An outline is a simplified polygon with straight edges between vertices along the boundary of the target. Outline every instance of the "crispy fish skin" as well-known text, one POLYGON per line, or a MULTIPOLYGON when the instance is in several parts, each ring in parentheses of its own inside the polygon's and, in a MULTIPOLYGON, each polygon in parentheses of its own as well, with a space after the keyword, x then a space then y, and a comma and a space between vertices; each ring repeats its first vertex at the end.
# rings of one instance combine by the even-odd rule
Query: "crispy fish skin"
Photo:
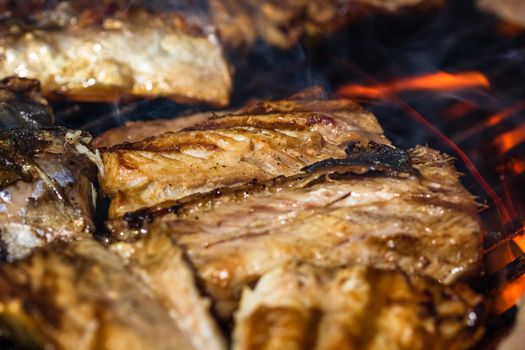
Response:
POLYGON ((303 167, 321 160, 331 158, 345 158, 344 148, 351 142, 366 143, 371 142, 389 144, 374 116, 349 100, 323 100, 309 101, 297 99, 253 106, 243 110, 208 120, 191 128, 174 133, 169 132, 135 143, 119 145, 101 150, 105 173, 99 180, 103 191, 111 197, 110 217, 117 217, 138 209, 148 207, 169 200, 175 200, 194 193, 205 192, 221 187, 237 185, 251 181, 260 181, 283 175, 293 175, 299 173, 303 167))
POLYGON ((221 46, 213 33, 190 25, 174 13, 154 14, 142 9, 135 9, 125 12, 118 12, 99 21, 86 20, 81 14, 70 26, 28 26, 13 20, 0 23, 0 76, 14 75, 41 80, 44 95, 48 97, 87 101, 113 102, 120 97, 152 97, 165 96, 184 102, 201 102, 221 106, 228 103, 232 83, 229 68, 224 58, 221 46))
POLYGON ((2 261, 11 261, 22 258, 27 255, 34 249, 55 240, 68 240, 86 236, 94 230, 92 215, 95 197, 95 191, 92 183, 96 176, 96 167, 87 154, 91 137, 86 133, 62 128, 34 129, 20 129, 0 132, 0 257, 2 261))
POLYGON ((253 290, 244 289, 240 308, 235 317, 236 321, 233 339, 233 350, 310 349, 315 350, 338 349, 464 349, 474 345, 482 333, 476 310, 482 307, 482 298, 474 293, 465 285, 443 286, 429 279, 406 275, 398 271, 387 271, 370 268, 361 265, 328 269, 302 263, 291 263, 271 271, 263 276, 253 290))
POLYGON ((194 196, 155 208, 127 215, 126 220, 118 219, 107 222, 115 240, 127 241, 129 251, 135 251, 133 241, 144 235, 168 235, 184 248, 207 292, 215 301, 218 314, 228 319, 236 308, 242 289, 255 281, 264 273, 294 259, 298 259, 329 267, 352 263, 361 263, 379 268, 399 269, 407 273, 424 275, 448 284, 474 271, 480 266, 482 231, 477 213, 478 205, 460 182, 451 157, 421 145, 406 152, 384 145, 358 146, 348 152, 347 160, 335 159, 323 161, 306 169, 308 173, 194 196))
POLYGON ((18 341, 23 348, 42 348, 87 350, 152 349, 194 349, 182 334, 161 304, 141 280, 124 268, 118 256, 95 241, 87 239, 67 243, 63 242, 53 243, 42 248, 26 259, 15 263, 0 265, 0 324, 12 339, 18 341))

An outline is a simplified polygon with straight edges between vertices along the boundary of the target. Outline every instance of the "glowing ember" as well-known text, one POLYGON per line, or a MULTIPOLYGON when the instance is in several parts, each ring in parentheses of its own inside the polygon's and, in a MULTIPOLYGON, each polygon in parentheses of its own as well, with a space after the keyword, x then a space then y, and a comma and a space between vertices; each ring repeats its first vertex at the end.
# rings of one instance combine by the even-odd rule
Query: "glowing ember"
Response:
POLYGON ((444 114, 447 119, 452 120, 458 119, 465 116, 466 115, 473 111, 477 108, 477 104, 467 101, 457 101, 448 108, 444 114))
POLYGON ((517 146, 523 142, 525 142, 525 123, 519 127, 515 129, 511 130, 500 135, 493 140, 494 145, 499 149, 501 153, 505 153, 517 146))
POLYGON ((505 287, 495 298, 493 306, 493 310, 495 314, 499 314, 507 310, 519 302, 525 292, 525 275, 522 276, 515 280, 507 284, 505 287))
POLYGON ((520 174, 524 172, 525 172, 525 159, 522 159, 518 160, 514 160, 508 163, 507 166, 508 169, 515 174, 520 174))
POLYGON ((341 87, 336 92, 339 96, 353 98, 382 99, 394 94, 407 90, 447 91, 471 88, 490 88, 490 83, 486 76, 479 72, 466 72, 454 74, 443 72, 438 72, 409 78, 405 78, 372 86, 353 84, 348 84, 341 87))

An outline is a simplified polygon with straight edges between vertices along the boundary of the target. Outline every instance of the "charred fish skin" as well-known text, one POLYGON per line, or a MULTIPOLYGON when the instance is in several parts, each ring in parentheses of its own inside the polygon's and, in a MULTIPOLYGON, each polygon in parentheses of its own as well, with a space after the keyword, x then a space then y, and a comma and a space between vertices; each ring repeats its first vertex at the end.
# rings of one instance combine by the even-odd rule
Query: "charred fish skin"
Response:
POLYGON ((0 323, 6 334, 23 348, 45 348, 91 350, 149 349, 162 350, 174 349, 191 350, 195 349, 185 338, 151 290, 128 270, 123 265, 118 256, 94 240, 87 239, 68 242, 55 242, 39 249, 26 259, 13 263, 0 266, 0 323))
POLYGON ((474 293, 465 285, 443 286, 430 279, 406 275, 398 271, 379 270, 361 265, 331 268, 322 268, 308 263, 292 262, 271 271, 264 275, 253 289, 244 289, 240 308, 236 314, 232 349, 237 350, 266 349, 373 349, 464 349, 473 346, 483 333, 482 312, 485 306, 482 297, 474 293))
POLYGON ((236 308, 242 289, 257 280, 262 274, 293 259, 297 259, 328 267, 357 263, 385 269, 399 269, 409 274, 426 275, 447 285, 480 268, 482 231, 477 213, 479 206, 459 181, 459 174, 455 171, 452 158, 427 147, 419 146, 406 152, 386 145, 380 146, 373 144, 367 147, 357 146, 347 151, 348 157, 346 161, 339 159, 325 160, 307 169, 307 173, 196 195, 128 215, 123 219, 109 220, 108 225, 115 241, 126 240, 131 252, 143 236, 168 235, 186 250, 201 282, 215 302, 216 312, 227 320, 236 308))
POLYGON ((53 126, 54 116, 50 106, 47 102, 40 94, 40 83, 36 80, 11 77, 0 80, 0 130, 10 130, 20 128, 29 128, 34 129, 53 126))
POLYGON ((97 157, 88 149, 92 137, 84 132, 55 127, 40 129, 18 129, 0 132, 0 239, 2 243, 0 247, 2 261, 11 261, 25 257, 37 247, 58 239, 68 240, 91 235, 94 229, 92 218, 96 193, 93 184, 98 169, 93 162, 97 157))
POLYGON ((232 82, 230 70, 218 40, 211 27, 206 26, 200 27, 189 23, 175 13, 154 14, 142 8, 133 8, 109 13, 86 10, 81 6, 67 6, 69 2, 60 2, 56 7, 44 12, 35 24, 10 18, 0 23, 0 77, 13 75, 41 80, 43 93, 46 97, 60 99, 64 98, 81 101, 112 102, 119 98, 150 97, 165 96, 181 102, 204 103, 219 106, 228 104, 232 82))

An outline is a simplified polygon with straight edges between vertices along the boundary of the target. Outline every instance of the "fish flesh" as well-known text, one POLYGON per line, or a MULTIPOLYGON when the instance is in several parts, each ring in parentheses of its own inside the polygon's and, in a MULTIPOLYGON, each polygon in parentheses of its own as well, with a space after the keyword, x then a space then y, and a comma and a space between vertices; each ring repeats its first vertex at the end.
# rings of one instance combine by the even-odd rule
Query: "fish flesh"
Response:
POLYGON ((227 47, 252 47, 257 40, 261 39, 270 45, 282 49, 288 49, 299 42, 302 37, 316 37, 332 33, 346 25, 350 22, 358 20, 371 12, 394 13, 407 8, 424 7, 433 7, 441 3, 442 0, 301 0, 267 1, 249 0, 208 0, 211 18, 227 47))
POLYGON ((484 307, 481 296, 474 293, 465 285, 444 286, 426 278, 419 278, 396 271, 379 270, 360 265, 334 268, 321 268, 314 265, 294 262, 283 266, 269 272, 262 277, 253 290, 247 289, 243 292, 241 306, 235 317, 236 321, 232 349, 237 350, 306 349, 319 350, 334 349, 466 349, 474 345, 482 333, 482 312, 484 307))
POLYGON ((208 295, 215 301, 215 308, 221 318, 228 319, 237 307, 242 289, 256 281, 265 273, 294 259, 328 267, 356 263, 430 277, 445 284, 449 284, 478 270, 482 252, 482 231, 477 213, 479 206, 460 182, 451 157, 421 145, 406 151, 390 146, 370 143, 366 146, 356 145, 348 147, 346 158, 325 160, 304 168, 302 174, 229 188, 222 188, 206 194, 198 194, 143 210, 106 222, 121 251, 137 252, 137 243, 143 239, 154 240, 166 234, 184 249, 208 295))
POLYGON ((497 1, 483 0, 477 0, 477 5, 480 10, 490 13, 496 16, 500 19, 517 27, 522 29, 525 28, 525 5, 523 1, 517 0, 501 0, 497 1))
POLYGON ((65 98, 80 101, 114 102, 121 98, 166 96, 182 102, 205 103, 220 106, 228 104, 232 81, 229 67, 220 44, 211 27, 199 27, 189 23, 175 13, 154 14, 144 9, 131 8, 127 11, 117 11, 108 15, 104 12, 84 11, 77 13, 75 7, 68 2, 59 2, 57 6, 50 9, 35 24, 16 18, 8 18, 0 22, 0 76, 15 76, 38 79, 41 83, 43 94, 49 98, 65 98))
POLYGON ((128 254, 127 247, 120 248, 118 244, 111 247, 115 252, 124 257, 128 267, 137 275, 142 277, 144 281, 154 292, 183 333, 191 342, 197 350, 226 350, 226 342, 218 325, 211 313, 211 307, 212 301, 207 297, 203 296, 198 288, 193 269, 184 252, 169 236, 158 236, 151 240, 145 239, 137 244, 135 254, 128 254))
POLYGON ((144 349, 166 350, 171 349, 191 350, 195 349, 172 320, 163 305, 154 297, 154 293, 137 277, 129 272, 123 265, 120 258, 94 240, 84 239, 71 242, 55 242, 37 250, 30 257, 12 264, 0 265, 0 325, 9 338, 22 348, 95 350, 144 349))
POLYGON ((189 128, 176 132, 169 132, 137 142, 118 145, 100 149, 105 171, 99 179, 102 190, 112 199, 108 215, 113 218, 124 215, 129 212, 148 207, 170 200, 175 200, 192 194, 205 192, 217 188, 270 179, 282 175, 290 176, 299 173, 303 167, 324 159, 345 157, 344 149, 351 142, 366 144, 370 141, 380 144, 390 144, 381 127, 373 115, 350 100, 342 99, 334 100, 312 99, 300 94, 292 99, 249 106, 238 111, 213 118, 189 128))
POLYGON ((158 136, 166 132, 175 132, 195 125, 221 113, 219 112, 204 112, 195 114, 180 116, 170 119, 159 119, 144 121, 128 121, 121 127, 111 129, 101 134, 93 140, 93 147, 98 148, 109 147, 124 143, 130 143, 140 141, 153 136, 158 136))

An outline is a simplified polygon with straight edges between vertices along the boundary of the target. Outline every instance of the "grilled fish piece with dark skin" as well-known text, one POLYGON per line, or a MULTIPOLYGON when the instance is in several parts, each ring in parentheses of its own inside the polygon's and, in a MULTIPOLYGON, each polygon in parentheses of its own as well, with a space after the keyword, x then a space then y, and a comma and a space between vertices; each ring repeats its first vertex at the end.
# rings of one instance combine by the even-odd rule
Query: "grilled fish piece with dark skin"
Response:
POLYGON ((384 271, 357 265, 353 266, 328 269, 302 263, 291 263, 264 274, 253 290, 246 289, 243 293, 240 309, 237 313, 233 341, 233 350, 310 349, 314 350, 343 349, 361 349, 365 350, 380 349, 421 349, 466 349, 474 345, 482 333, 482 298, 464 285, 443 286, 427 278, 406 275, 398 271, 384 271))
POLYGON ((185 250, 208 294, 215 300, 218 314, 227 319, 236 308, 242 289, 270 270, 295 259, 311 262, 326 267, 355 263, 425 275, 448 284, 476 270, 480 262, 482 232, 477 214, 478 205, 461 184, 450 157, 427 147, 419 146, 407 152, 386 145, 370 144, 366 147, 358 145, 348 148, 346 159, 330 159, 305 168, 304 174, 233 188, 225 188, 206 195, 195 195, 107 222, 114 238, 128 243, 114 243, 121 252, 136 253, 139 248, 135 239, 155 240, 166 234, 185 250))
POLYGON ((40 94, 40 83, 35 80, 12 77, 0 80, 0 130, 7 130, 25 128, 33 128, 33 129, 52 126, 54 121, 54 116, 50 106, 47 102, 40 94))
POLYGON ((96 177, 98 157, 88 149, 91 136, 84 132, 59 128, 46 129, 19 129, 0 132, 0 255, 3 260, 11 261, 26 256, 35 248, 56 240, 68 240, 88 236, 94 229, 92 215, 95 198, 95 191, 92 183, 96 177))
POLYGON ((154 14, 145 9, 124 7, 122 11, 104 12, 73 5, 68 2, 54 2, 34 22, 8 18, 0 22, 0 76, 16 76, 38 79, 42 84, 43 94, 49 98, 85 101, 113 102, 120 98, 137 97, 169 97, 181 102, 204 103, 220 106, 228 104, 232 81, 229 69, 218 40, 210 26, 199 26, 189 23, 175 13, 154 14))
POLYGON ((383 144, 389 143, 375 117, 350 100, 341 99, 337 100, 307 99, 299 95, 294 99, 260 104, 247 107, 236 112, 217 117, 178 132, 170 132, 135 143, 128 143, 101 150, 105 172, 99 179, 103 191, 111 197, 110 217, 122 216, 128 212, 158 204, 167 200, 175 200, 194 193, 206 192, 218 188, 265 180, 282 175, 290 176, 299 173, 303 167, 324 159, 345 157, 344 149, 351 142, 366 144, 370 141, 383 144))
POLYGON ((95 241, 88 239, 71 242, 60 242, 52 243, 35 251, 30 257, 12 264, 0 265, 0 325, 10 338, 22 348, 96 350, 141 350, 145 349, 160 350, 178 349, 183 350, 191 350, 195 349, 183 335, 151 290, 138 278, 123 266, 119 257, 95 241))

